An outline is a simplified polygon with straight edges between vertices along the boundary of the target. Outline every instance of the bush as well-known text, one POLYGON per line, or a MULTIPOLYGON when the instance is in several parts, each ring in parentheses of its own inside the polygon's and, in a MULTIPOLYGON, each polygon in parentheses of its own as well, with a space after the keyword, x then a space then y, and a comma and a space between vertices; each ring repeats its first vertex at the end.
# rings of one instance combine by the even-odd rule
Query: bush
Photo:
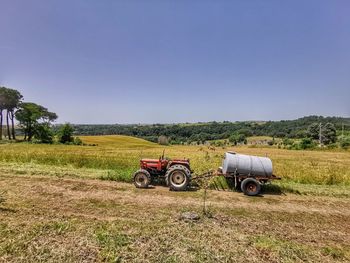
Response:
POLYGON ((283 141, 283 145, 285 146, 289 146, 293 145, 293 140, 292 140, 288 138, 284 138, 283 141))
POLYGON ((47 124, 40 124, 35 127, 34 135, 34 139, 33 142, 36 143, 43 143, 52 144, 53 142, 53 133, 49 125, 47 124))
POLYGON ((82 140, 78 137, 75 137, 74 139, 74 143, 73 141, 74 145, 82 145, 83 144, 82 140))
POLYGON ((350 148, 350 137, 348 136, 340 136, 339 140, 339 144, 341 148, 346 149, 350 148))
POLYGON ((338 144, 336 143, 330 143, 332 144, 328 144, 327 147, 329 149, 333 149, 338 148, 338 144))
POLYGON ((311 149, 315 147, 316 146, 313 140, 309 138, 303 138, 299 144, 300 149, 304 149, 303 150, 307 149, 311 149))
POLYGON ((221 147, 225 145, 224 144, 222 141, 217 141, 216 144, 217 147, 221 147))
POLYGON ((70 124, 67 123, 62 126, 58 132, 58 139, 60 143, 67 144, 72 143, 74 142, 73 133, 74 129, 73 128, 70 124))

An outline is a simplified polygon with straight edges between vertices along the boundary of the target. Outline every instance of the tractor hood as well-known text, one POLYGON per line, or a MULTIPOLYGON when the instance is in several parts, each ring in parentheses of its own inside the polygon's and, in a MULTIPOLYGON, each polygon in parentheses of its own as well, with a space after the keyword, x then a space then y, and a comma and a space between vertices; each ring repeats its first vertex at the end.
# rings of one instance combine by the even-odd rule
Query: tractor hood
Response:
POLYGON ((160 160, 158 159, 141 159, 142 162, 157 162, 160 160))

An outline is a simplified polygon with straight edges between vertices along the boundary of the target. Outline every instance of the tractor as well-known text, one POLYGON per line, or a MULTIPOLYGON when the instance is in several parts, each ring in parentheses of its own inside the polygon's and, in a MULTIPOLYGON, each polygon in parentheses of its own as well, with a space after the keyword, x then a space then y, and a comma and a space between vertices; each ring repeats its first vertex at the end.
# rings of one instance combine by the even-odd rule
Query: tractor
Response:
POLYGON ((147 188, 150 184, 164 182, 171 190, 176 191, 183 191, 187 189, 190 183, 191 179, 191 173, 193 172, 190 167, 190 163, 189 159, 171 159, 164 157, 164 151, 162 155, 157 159, 140 159, 140 169, 134 173, 134 183, 137 188, 147 188))

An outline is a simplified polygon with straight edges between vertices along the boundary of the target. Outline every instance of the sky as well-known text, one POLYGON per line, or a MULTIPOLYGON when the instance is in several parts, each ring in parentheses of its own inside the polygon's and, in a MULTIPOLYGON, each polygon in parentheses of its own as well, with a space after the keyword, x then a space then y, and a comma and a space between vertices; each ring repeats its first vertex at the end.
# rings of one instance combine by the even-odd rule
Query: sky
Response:
POLYGON ((214 121, 270 120, 293 119, 307 115, 350 116, 350 1, 346 0, 255 0, 171 0, 126 0, 122 1, 114 0, 0 0, 0 85, 19 90, 27 101, 39 103, 59 115, 58 123, 162 123, 214 121))

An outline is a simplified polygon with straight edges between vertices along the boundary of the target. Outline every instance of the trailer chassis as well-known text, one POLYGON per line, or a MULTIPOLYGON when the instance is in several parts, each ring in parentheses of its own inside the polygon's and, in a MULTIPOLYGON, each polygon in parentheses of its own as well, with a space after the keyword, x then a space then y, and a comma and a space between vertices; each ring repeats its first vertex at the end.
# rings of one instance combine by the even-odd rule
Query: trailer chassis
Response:
POLYGON ((281 180, 281 177, 274 175, 269 176, 265 175, 240 174, 236 172, 223 174, 220 168, 216 171, 211 171, 192 177, 191 181, 195 181, 207 178, 218 177, 222 176, 228 179, 234 180, 234 185, 237 190, 242 190, 245 194, 250 196, 254 196, 259 194, 261 190, 261 186, 273 180, 281 180))

